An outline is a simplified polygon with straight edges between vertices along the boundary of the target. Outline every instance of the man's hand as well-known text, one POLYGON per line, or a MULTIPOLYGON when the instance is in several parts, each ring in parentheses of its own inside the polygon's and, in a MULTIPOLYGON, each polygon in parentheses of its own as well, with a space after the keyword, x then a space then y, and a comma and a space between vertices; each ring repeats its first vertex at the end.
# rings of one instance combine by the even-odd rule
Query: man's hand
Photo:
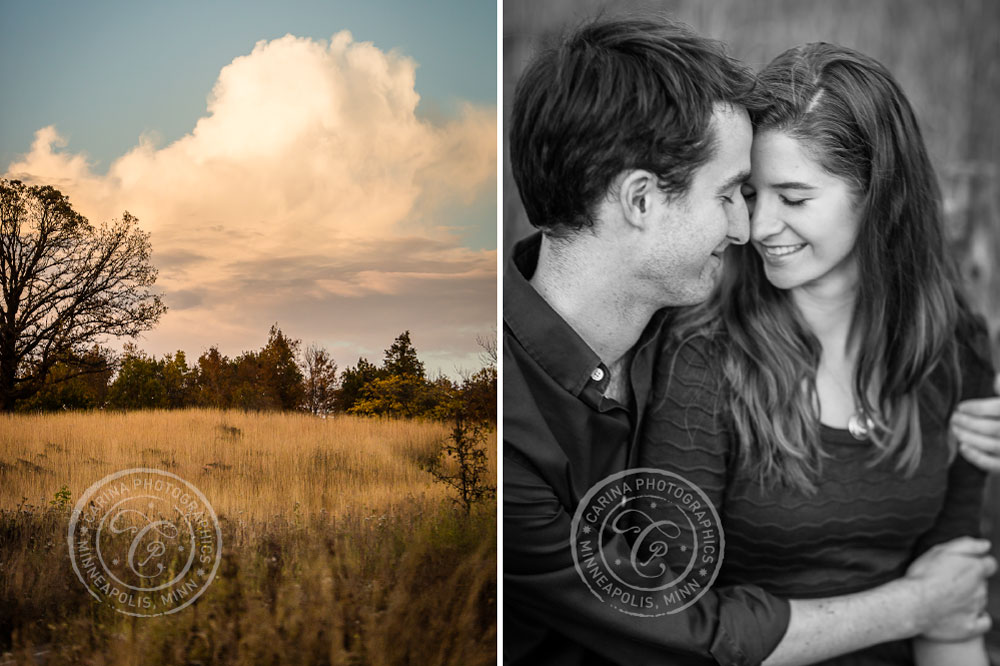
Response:
POLYGON ((963 537, 933 547, 911 564, 904 579, 918 586, 920 614, 917 619, 917 630, 927 638, 938 641, 960 641, 984 634, 991 628, 990 616, 983 612, 987 602, 986 579, 997 570, 997 561, 989 555, 990 541, 963 537))
MULTIPOLYGON (((1000 397, 965 401, 959 404, 951 420, 951 431, 959 442, 962 455, 970 462, 986 471, 995 472, 1000 471, 1000 397)), ((1000 373, 994 382, 994 391, 1000 395, 1000 373)))

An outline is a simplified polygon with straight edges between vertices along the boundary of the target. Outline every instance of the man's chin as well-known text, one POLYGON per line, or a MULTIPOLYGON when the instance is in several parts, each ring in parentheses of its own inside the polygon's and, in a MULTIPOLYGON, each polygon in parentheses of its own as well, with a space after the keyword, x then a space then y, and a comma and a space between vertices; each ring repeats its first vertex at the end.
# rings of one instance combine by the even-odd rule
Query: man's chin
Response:
POLYGON ((668 302, 663 303, 663 307, 680 307, 697 305, 708 300, 714 288, 714 281, 703 281, 698 283, 694 283, 690 285, 686 289, 678 291, 671 291, 668 302))

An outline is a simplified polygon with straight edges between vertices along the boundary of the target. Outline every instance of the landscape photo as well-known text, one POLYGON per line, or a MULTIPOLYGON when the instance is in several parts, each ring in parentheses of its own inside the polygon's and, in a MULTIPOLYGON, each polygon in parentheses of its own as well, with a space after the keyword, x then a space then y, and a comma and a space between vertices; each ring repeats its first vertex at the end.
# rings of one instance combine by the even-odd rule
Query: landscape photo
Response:
POLYGON ((451 1, 412 6, 407 3, 132 3, 108 2, 5 3, 0 9, 0 83, 5 91, 0 142, 0 664, 383 663, 483 664, 496 662, 497 313, 497 6, 451 1))

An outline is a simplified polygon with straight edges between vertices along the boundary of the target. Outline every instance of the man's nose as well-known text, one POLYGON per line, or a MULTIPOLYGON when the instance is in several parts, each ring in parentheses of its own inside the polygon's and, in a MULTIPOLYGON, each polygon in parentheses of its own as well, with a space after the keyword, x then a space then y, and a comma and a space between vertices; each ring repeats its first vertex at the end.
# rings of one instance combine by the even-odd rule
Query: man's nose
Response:
POLYGON ((728 217, 728 225, 727 236, 731 243, 741 245, 747 243, 749 236, 749 215, 746 205, 733 208, 728 217))

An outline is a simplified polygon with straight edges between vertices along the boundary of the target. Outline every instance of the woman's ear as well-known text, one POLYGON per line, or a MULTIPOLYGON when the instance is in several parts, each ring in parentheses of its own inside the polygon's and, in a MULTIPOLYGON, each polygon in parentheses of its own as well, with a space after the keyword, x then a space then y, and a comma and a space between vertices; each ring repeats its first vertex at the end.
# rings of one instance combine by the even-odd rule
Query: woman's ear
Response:
POLYGON ((622 210, 623 216, 627 223, 636 227, 643 228, 648 225, 650 214, 654 206, 653 198, 658 191, 655 175, 645 170, 638 169, 627 172, 621 182, 618 194, 618 202, 622 210))

